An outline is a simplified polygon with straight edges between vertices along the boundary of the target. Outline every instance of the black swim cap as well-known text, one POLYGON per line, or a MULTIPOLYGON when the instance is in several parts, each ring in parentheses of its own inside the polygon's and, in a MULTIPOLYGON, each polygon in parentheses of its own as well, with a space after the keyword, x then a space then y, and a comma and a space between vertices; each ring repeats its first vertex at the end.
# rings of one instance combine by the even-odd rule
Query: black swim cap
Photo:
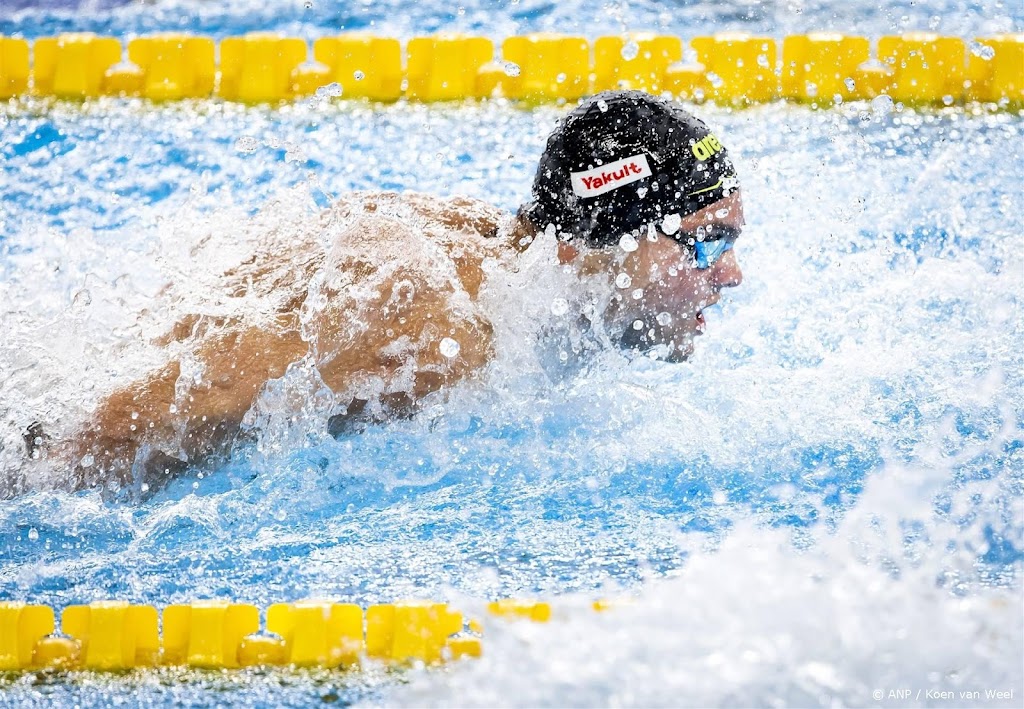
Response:
POLYGON ((541 230, 554 223, 556 231, 570 238, 583 238, 589 246, 605 246, 617 243, 621 236, 652 223, 659 224, 666 215, 688 215, 729 195, 738 188, 735 170, 724 148, 707 126, 676 103, 638 91, 606 91, 588 99, 567 115, 550 135, 532 187, 533 199, 520 212, 541 230))

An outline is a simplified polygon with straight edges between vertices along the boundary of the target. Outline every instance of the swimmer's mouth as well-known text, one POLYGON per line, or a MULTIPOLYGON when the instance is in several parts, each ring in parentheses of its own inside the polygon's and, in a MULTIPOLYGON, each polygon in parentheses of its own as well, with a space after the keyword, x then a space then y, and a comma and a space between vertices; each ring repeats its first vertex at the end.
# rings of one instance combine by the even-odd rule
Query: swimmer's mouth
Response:
POLYGON ((717 304, 721 297, 716 293, 712 299, 707 301, 703 301, 700 303, 695 315, 696 328, 697 334, 703 334, 706 330, 707 324, 702 310, 710 306, 717 304))

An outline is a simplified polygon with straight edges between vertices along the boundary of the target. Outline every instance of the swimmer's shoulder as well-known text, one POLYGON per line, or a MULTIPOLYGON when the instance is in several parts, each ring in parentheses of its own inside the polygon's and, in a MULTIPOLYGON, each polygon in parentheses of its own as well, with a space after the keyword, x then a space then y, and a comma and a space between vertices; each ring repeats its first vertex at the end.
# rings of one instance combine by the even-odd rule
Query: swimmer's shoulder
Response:
POLYGON ((470 232, 486 238, 499 236, 503 225, 510 218, 509 214, 483 200, 463 195, 443 196, 411 191, 400 192, 386 191, 361 191, 350 193, 339 198, 330 209, 338 216, 347 216, 362 213, 393 217, 405 222, 414 221, 426 227, 437 226, 447 230, 470 232))

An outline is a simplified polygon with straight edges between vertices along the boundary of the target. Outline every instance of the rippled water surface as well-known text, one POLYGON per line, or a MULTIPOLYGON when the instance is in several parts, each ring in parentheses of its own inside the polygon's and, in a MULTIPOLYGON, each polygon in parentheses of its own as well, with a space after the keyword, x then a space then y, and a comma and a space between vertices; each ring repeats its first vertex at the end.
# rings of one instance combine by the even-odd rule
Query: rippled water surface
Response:
MULTIPOLYGON (((982 706, 1018 706, 1021 693, 1024 425, 1024 121, 1019 114, 954 109, 914 112, 879 101, 825 112, 778 104, 741 111, 700 107, 739 165, 749 224, 736 249, 747 280, 707 313, 709 330, 686 365, 664 364, 607 352, 589 369, 552 381, 530 336, 552 319, 552 270, 542 242, 524 256, 519 275, 495 279, 486 307, 499 332, 498 359, 481 375, 431 402, 424 414, 334 440, 310 416, 290 420, 279 400, 265 398, 255 424, 257 444, 240 447, 226 466, 194 472, 143 502, 31 489, 0 504, 0 597, 63 605, 110 597, 159 604, 225 597, 261 605, 324 595, 365 603, 412 597, 450 599, 471 612, 485 599, 512 595, 559 599, 552 625, 488 627, 485 659, 443 672, 211 674, 198 673, 0 678, 0 702, 107 704, 130 689, 149 702, 296 704, 340 700, 413 705, 870 705, 903 705, 889 689, 955 690, 954 700, 912 699, 922 705, 979 705, 960 691, 1015 690, 1015 699, 982 706), (598 617, 587 609, 588 599, 624 595, 634 603, 598 617)), ((204 288, 208 274, 273 234, 310 229, 317 211, 348 190, 381 188, 476 196, 512 211, 527 193, 537 157, 562 108, 523 110, 510 105, 378 106, 310 100, 285 108, 105 100, 84 105, 34 100, 0 105, 0 475, 15 476, 23 454, 19 432, 34 420, 71 430, 100 396, 147 370, 159 354, 141 344, 170 324, 159 290, 170 281, 184 294, 204 288)), ((275 29, 321 32, 327 20, 296 5, 255 14, 247 3, 93 4, 85 13, 18 8, 0 11, 0 32, 53 31, 72 21, 126 35, 179 16, 206 18, 208 32, 247 30, 265 20, 275 29)), ((401 17, 388 2, 364 5, 397 29, 483 27, 497 35, 554 23, 576 6, 524 3, 487 14, 481 5, 445 18, 419 6, 401 17)), ((788 32, 801 14, 846 23, 848 5, 750 3, 725 22, 788 32)), ((1019 9, 946 3, 939 25, 966 34, 1020 26, 1019 9)), ((864 32, 883 32, 929 20, 918 5, 863 13, 864 32)), ((615 4, 630 26, 660 27, 653 4, 615 4)), ((683 4, 677 13, 720 13, 716 5, 683 4)))

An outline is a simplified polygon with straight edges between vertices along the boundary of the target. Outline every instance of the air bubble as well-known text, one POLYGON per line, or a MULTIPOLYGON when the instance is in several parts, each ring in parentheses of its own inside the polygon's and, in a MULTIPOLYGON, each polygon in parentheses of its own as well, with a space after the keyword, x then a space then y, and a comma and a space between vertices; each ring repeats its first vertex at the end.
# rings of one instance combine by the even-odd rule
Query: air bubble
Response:
POLYGON ((767 55, 763 54, 757 56, 757 64, 764 68, 769 68, 770 64, 767 55))
POLYGON ((631 295, 634 300, 639 300, 643 298, 644 293, 643 289, 638 288, 634 289, 631 295))
POLYGON ((639 53, 639 44, 634 40, 631 39, 625 43, 622 48, 621 53, 622 58, 627 61, 631 61, 637 57, 639 53))
POLYGON ((353 77, 356 81, 360 81, 364 79, 365 78, 365 74, 364 72, 360 70, 356 70, 353 75, 353 77))
POLYGON ((620 239, 619 246, 622 250, 628 253, 635 252, 638 248, 638 243, 634 236, 630 234, 625 234, 620 239))
POLYGON ((80 465, 84 468, 88 468, 95 464, 95 457, 91 454, 86 454, 80 461, 80 465))
POLYGON ((628 274, 624 273, 619 273, 615 280, 615 284, 618 288, 623 289, 628 288, 632 282, 631 278, 628 274))
POLYGON ((517 64, 513 62, 506 62, 504 68, 504 72, 507 76, 512 77, 518 77, 521 72, 521 67, 517 64))
POLYGON ((174 414, 178 413, 178 408, 175 404, 171 404, 168 409, 169 413, 174 414))
POLYGON ((32 527, 27 534, 29 541, 38 541, 39 537, 39 534, 36 528, 32 527))
POLYGON ((664 311, 657 314, 656 318, 656 322, 662 326, 667 326, 671 324, 672 320, 672 316, 667 312, 664 311))
POLYGON ((567 75, 564 73, 559 73, 556 77, 556 83, 563 83, 567 80, 567 75))
POLYGON ((458 342, 451 338, 446 337, 441 340, 439 347, 441 354, 445 357, 450 359, 456 357, 459 353, 461 348, 458 342))
POLYGON ((602 99, 596 102, 597 106, 601 112, 607 112, 608 108, 607 102, 602 99))
POLYGON ((645 198, 646 195, 648 191, 648 188, 644 187, 639 187, 637 191, 638 197, 641 199, 645 198))
POLYGON ((637 331, 643 330, 644 326, 644 321, 637 319, 632 324, 632 328, 637 331))
POLYGON ((850 77, 844 78, 844 84, 848 91, 852 92, 855 90, 856 86, 854 79, 850 77))
POLYGON ((730 213, 730 209, 726 208, 723 208, 716 211, 715 214, 716 218, 721 219, 728 217, 730 213))
POLYGON ((567 301, 562 298, 555 298, 552 302, 550 308, 553 315, 560 316, 568 312, 569 307, 567 301))

